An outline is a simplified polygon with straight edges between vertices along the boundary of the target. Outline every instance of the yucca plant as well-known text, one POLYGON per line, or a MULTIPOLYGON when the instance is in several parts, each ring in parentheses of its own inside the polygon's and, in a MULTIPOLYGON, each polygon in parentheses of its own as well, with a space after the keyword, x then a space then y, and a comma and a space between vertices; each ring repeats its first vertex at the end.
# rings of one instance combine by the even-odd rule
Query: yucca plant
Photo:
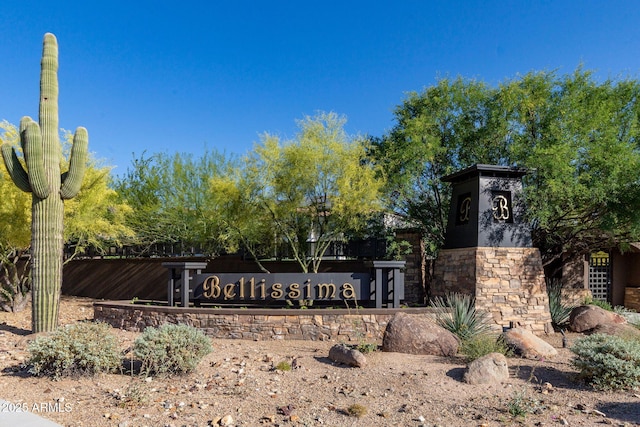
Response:
POLYGON ((575 306, 565 305, 562 302, 562 285, 560 280, 554 279, 547 279, 547 289, 549 301, 549 308, 553 326, 557 329, 559 329, 569 321, 570 314, 574 307, 575 306))
POLYGON ((491 326, 488 315, 484 312, 480 312, 475 309, 475 300, 471 295, 455 293, 449 293, 444 298, 440 297, 433 299, 431 304, 436 310, 436 323, 446 329, 455 334, 463 342, 483 334, 488 334, 491 330, 491 326))

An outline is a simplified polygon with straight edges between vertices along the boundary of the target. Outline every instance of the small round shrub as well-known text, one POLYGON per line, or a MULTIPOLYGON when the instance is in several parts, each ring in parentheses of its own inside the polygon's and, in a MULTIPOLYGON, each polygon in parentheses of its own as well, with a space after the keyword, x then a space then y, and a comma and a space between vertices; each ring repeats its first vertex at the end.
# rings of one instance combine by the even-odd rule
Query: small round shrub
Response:
POLYGON ((116 371, 121 365, 121 357, 115 336, 111 332, 111 327, 104 323, 97 323, 83 322, 65 326, 58 329, 49 335, 36 338, 28 347, 29 356, 27 362, 30 367, 29 372, 37 376, 49 376, 55 378, 63 376, 90 375, 116 371))
POLYGON ((459 353, 464 354, 465 359, 469 362, 491 353, 500 353, 508 357, 513 354, 505 342, 502 335, 497 336, 493 334, 483 333, 462 341, 459 348, 459 353))
POLYGON ((141 361, 141 372, 149 374, 153 373, 158 375, 185 374, 194 370, 202 358, 213 350, 210 341, 199 329, 183 324, 165 324, 158 328, 148 327, 136 340, 134 344, 134 356, 141 361))
POLYGON ((292 367, 290 363, 286 361, 281 361, 283 362, 279 362, 275 367, 276 370, 283 371, 291 371, 292 367))
POLYGON ((577 340, 571 350, 576 356, 571 363, 580 370, 580 377, 584 379, 598 389, 606 390, 629 389, 640 386, 640 340, 627 339, 612 335, 594 334, 577 340))
POLYGON ((367 413, 367 409, 365 406, 358 404, 353 404, 348 407, 346 411, 348 415, 359 418, 363 417, 367 413))

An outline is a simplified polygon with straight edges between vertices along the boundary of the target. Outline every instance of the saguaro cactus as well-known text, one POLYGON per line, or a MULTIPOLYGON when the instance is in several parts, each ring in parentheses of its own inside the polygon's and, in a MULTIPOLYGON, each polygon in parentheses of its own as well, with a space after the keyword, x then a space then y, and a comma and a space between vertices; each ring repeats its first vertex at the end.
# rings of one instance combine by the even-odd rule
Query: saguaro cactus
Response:
POLYGON ((58 104, 58 49, 56 37, 48 32, 44 37, 41 65, 39 123, 26 116, 20 122, 20 139, 25 166, 21 162, 15 149, 11 145, 3 144, 1 151, 7 169, 13 181, 21 190, 32 193, 32 229, 31 252, 32 296, 32 332, 53 331, 57 326, 62 279, 63 253, 63 227, 64 199, 72 198, 79 192, 85 171, 88 146, 88 135, 85 128, 79 127, 74 135, 68 171, 61 174, 61 164, 62 156, 59 135, 58 104))

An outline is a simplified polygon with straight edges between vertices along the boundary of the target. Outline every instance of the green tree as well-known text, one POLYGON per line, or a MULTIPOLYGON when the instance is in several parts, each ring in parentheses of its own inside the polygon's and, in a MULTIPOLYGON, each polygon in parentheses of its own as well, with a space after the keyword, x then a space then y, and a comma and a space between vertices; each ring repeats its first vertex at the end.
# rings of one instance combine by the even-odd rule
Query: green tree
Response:
POLYGON ((333 113, 319 113, 313 117, 308 116, 298 122, 300 131, 294 140, 281 142, 279 137, 264 133, 261 142, 247 158, 242 170, 232 178, 240 196, 234 212, 252 212, 259 217, 258 229, 246 229, 256 226, 248 221, 236 234, 255 237, 263 234, 266 224, 271 224, 271 240, 274 235, 291 250, 291 255, 298 263, 304 272, 312 271, 317 272, 323 256, 332 243, 343 238, 344 233, 364 226, 368 218, 381 209, 380 192, 383 180, 376 177, 376 169, 365 160, 367 147, 365 138, 348 136, 344 130, 345 118, 333 113))
POLYGON ((505 123, 500 110, 496 106, 498 102, 498 91, 479 81, 458 78, 454 80, 443 79, 420 93, 412 92, 395 111, 396 124, 389 133, 380 138, 374 139, 370 153, 375 162, 384 168, 388 178, 385 192, 388 204, 392 210, 415 223, 420 224, 424 235, 427 252, 435 254, 443 242, 450 197, 450 187, 439 180, 442 176, 476 163, 500 164, 506 161, 505 123))
MULTIPOLYGON (((22 191, 15 186, 9 175, 4 171, 0 171, 0 197, 2 201, 0 205, 0 262, 2 266, 0 292, 0 309, 7 311, 19 311, 23 309, 28 301, 30 286, 28 271, 28 263, 24 262, 30 245, 31 229, 31 198, 28 193, 22 191)), ((0 124, 0 128, 4 131, 0 139, 0 144, 9 141, 17 141, 19 138, 16 127, 3 120, 0 124)))
MULTIPOLYGON (((111 173, 111 167, 103 164, 90 153, 87 162, 84 179, 78 196, 65 202, 64 231, 64 239, 68 247, 73 249, 64 260, 65 264, 90 249, 102 255, 108 253, 109 248, 114 246, 118 247, 133 236, 133 231, 126 223, 126 218, 132 214, 132 208, 122 201, 112 186, 113 179, 111 173)), ((63 164, 68 163, 68 153, 71 147, 72 135, 68 132, 64 132, 63 139, 63 164)))
POLYGON ((517 80, 504 84, 502 89, 505 108, 510 114, 510 147, 514 164, 525 166, 535 171, 526 178, 526 194, 536 242, 541 249, 548 264, 568 256, 581 256, 592 251, 618 246, 624 249, 627 243, 640 238, 640 164, 639 126, 640 110, 640 82, 630 79, 597 81, 591 72, 578 68, 572 75, 558 76, 553 72, 530 73, 517 80))
POLYGON ((448 188, 438 180, 444 175, 476 163, 483 163, 530 168, 532 173, 525 180, 526 195, 535 243, 542 251, 545 262, 549 266, 563 254, 581 255, 593 250, 623 245, 640 237, 640 211, 636 208, 640 202, 638 123, 640 113, 638 80, 629 79, 597 81, 590 72, 578 68, 573 74, 559 77, 555 72, 533 72, 493 87, 477 81, 459 78, 455 80, 442 79, 421 93, 412 93, 395 112, 397 122, 391 132, 374 142, 371 154, 376 163, 386 165, 390 177, 387 189, 394 209, 423 224, 430 248, 437 250, 442 242, 446 215, 449 205, 448 188))
POLYGON ((230 170, 226 174, 216 176, 211 178, 208 196, 210 206, 215 207, 210 214, 216 215, 221 224, 220 239, 224 244, 226 250, 233 253, 240 250, 248 252, 261 270, 267 273, 269 272, 261 260, 276 257, 278 249, 277 238, 271 216, 265 209, 261 207, 260 195, 260 188, 254 185, 246 178, 244 169, 237 167, 230 170))
POLYGON ((133 161, 133 166, 127 170, 126 174, 115 182, 115 188, 124 202, 132 208, 132 213, 127 216, 127 225, 134 230, 135 237, 128 243, 144 247, 143 252, 149 252, 154 244, 179 244, 181 252, 189 253, 197 248, 214 255, 225 248, 224 238, 218 217, 215 212, 215 207, 208 198, 209 182, 213 177, 225 174, 233 160, 215 151, 206 151, 199 159, 189 154, 178 153, 171 155, 163 153, 158 153, 148 156, 144 154, 133 161))

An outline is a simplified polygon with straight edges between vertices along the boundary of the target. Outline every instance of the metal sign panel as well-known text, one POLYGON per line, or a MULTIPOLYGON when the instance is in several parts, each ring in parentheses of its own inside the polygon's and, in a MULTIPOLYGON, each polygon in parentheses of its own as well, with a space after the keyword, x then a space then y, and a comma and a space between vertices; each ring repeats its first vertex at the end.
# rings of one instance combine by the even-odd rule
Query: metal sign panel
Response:
POLYGON ((370 298, 371 276, 366 273, 268 273, 210 273, 193 275, 193 298, 213 302, 238 302, 286 300, 309 300, 322 301, 361 300, 370 298))
POLYGON ((452 186, 451 204, 447 225, 444 249, 472 247, 532 247, 530 226, 526 223, 522 178, 526 171, 516 168, 479 164, 442 178, 442 182, 450 182, 452 186))

